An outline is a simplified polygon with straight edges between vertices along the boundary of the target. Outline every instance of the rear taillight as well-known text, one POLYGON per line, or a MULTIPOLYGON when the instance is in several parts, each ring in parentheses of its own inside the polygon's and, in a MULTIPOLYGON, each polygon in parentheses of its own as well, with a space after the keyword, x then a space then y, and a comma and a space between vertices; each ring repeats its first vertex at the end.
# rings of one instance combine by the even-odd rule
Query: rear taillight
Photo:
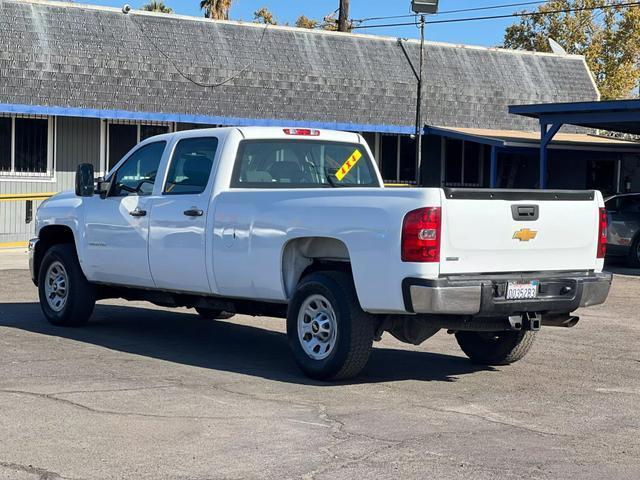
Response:
POLYGON ((319 136, 321 131, 313 129, 289 128, 285 128, 287 129, 283 129, 283 130, 286 135, 303 136, 319 136))
POLYGON ((599 228, 597 250, 597 259, 605 258, 606 253, 607 241, 608 223, 607 216, 605 208, 599 208, 599 228))
POLYGON ((428 207, 409 212, 405 217, 403 223, 402 234, 401 257, 403 262, 423 262, 432 263, 440 261, 441 214, 441 207, 428 207))

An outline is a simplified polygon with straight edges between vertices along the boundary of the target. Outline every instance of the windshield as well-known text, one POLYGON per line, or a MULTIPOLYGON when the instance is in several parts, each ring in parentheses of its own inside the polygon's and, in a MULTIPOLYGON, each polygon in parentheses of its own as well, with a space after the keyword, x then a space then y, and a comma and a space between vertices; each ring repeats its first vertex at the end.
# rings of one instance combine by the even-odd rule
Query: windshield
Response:
POLYGON ((363 145, 357 144, 291 139, 293 140, 248 140, 241 142, 235 167, 231 186, 238 188, 307 188, 376 187, 380 186, 375 170, 363 145))

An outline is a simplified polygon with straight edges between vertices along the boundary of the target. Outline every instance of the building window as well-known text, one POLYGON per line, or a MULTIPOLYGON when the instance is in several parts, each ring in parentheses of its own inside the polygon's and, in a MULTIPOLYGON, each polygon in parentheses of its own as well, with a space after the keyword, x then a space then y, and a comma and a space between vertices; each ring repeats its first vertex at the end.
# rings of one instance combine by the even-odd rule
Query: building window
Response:
MULTIPOLYGON (((400 137, 400 169, 399 182, 406 183, 416 184, 416 140, 408 136, 404 135, 400 137)), ((424 151, 423 153, 423 160, 424 158, 424 151)))
POLYGON ((483 167, 485 151, 482 145, 478 143, 446 138, 444 144, 444 186, 449 187, 466 187, 473 188, 482 187, 483 181, 483 167))
POLYGON ((394 135, 382 134, 380 138, 380 157, 378 159, 383 180, 387 183, 398 182, 398 136, 394 135))
POLYGON ((53 170, 53 144, 54 140, 53 129, 54 123, 53 118, 40 117, 6 116, 0 118, 0 176, 16 178, 39 176, 48 176, 53 170))
POLYGON ((376 161, 378 161, 376 149, 376 135, 378 134, 371 132, 361 132, 360 134, 368 145, 371 151, 376 159, 376 161))
POLYGON ((12 168, 11 148, 12 142, 12 119, 7 117, 0 117, 0 172, 10 172, 12 168))
POLYGON ((157 135, 168 133, 171 131, 170 125, 165 123, 157 123, 143 124, 135 122, 110 122, 108 126, 107 155, 108 161, 108 170, 110 170, 134 147, 140 142, 157 135))

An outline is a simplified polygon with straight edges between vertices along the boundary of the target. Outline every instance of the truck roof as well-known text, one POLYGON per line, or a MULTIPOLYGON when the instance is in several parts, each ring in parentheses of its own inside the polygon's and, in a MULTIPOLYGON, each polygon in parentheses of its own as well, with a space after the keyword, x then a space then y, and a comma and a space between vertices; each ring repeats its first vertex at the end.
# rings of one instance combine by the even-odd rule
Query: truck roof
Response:
POLYGON ((208 134, 227 134, 232 131, 239 131, 245 139, 299 139, 320 140, 340 142, 349 142, 353 143, 362 141, 357 133, 334 130, 309 128, 310 127, 272 127, 244 126, 242 127, 226 127, 191 130, 180 131, 158 136, 158 138, 163 136, 170 137, 188 137, 193 136, 193 132, 197 131, 199 135, 204 136, 208 134))

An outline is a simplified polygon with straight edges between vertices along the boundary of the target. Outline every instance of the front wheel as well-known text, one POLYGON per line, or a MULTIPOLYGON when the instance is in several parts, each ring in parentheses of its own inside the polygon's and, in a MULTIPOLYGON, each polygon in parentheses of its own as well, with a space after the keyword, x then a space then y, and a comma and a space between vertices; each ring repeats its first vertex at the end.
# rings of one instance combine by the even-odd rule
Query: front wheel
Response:
POLYGON ((375 323, 370 315, 364 312, 360 307, 352 280, 347 274, 340 272, 319 272, 310 275, 301 281, 289 305, 287 317, 287 334, 296 362, 306 375, 312 378, 322 380, 336 380, 352 378, 359 374, 368 361, 375 332, 375 323))
POLYGON ((58 326, 80 326, 86 324, 91 316, 95 305, 95 295, 93 286, 87 281, 81 268, 73 244, 62 244, 51 247, 45 254, 40 267, 38 281, 39 298, 42 311, 49 322, 58 326))
POLYGON ((519 331, 483 332, 475 332, 461 331, 456 333, 456 338, 459 345, 463 351, 473 362, 486 365, 507 365, 515 362, 523 358, 528 352, 533 344, 536 332, 521 330, 519 331))

